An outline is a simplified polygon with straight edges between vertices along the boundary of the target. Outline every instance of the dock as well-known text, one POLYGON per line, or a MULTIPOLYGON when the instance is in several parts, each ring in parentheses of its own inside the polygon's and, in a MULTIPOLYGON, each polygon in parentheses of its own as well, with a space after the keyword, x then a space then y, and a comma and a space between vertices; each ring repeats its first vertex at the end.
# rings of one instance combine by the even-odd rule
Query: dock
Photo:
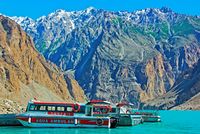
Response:
POLYGON ((0 114, 0 126, 22 126, 20 122, 16 119, 16 114, 0 114))

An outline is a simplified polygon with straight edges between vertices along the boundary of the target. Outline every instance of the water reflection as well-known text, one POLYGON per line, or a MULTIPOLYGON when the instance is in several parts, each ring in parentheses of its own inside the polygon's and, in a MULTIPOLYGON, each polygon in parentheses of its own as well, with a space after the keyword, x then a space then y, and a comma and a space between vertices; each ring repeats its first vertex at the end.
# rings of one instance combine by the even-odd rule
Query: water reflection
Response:
POLYGON ((160 123, 145 123, 137 126, 129 127, 119 127, 114 129, 96 128, 44 128, 34 128, 14 127, 0 127, 0 134, 134 134, 185 134, 199 134, 200 130, 200 122, 199 124, 200 116, 200 111, 161 111, 162 122, 160 123))
POLYGON ((32 128, 16 127, 3 127, 1 128, 0 128, 4 133, 5 134, 14 134, 12 133, 19 134, 91 134, 95 133, 102 134, 111 134, 111 131, 115 129, 96 128, 32 128))

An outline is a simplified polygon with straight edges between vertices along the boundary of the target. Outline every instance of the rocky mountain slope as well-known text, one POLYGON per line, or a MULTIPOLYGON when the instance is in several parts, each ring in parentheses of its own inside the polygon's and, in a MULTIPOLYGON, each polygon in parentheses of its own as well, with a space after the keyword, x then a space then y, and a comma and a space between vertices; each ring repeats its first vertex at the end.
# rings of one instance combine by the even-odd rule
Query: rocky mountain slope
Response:
POLYGON ((114 102, 125 101, 130 101, 136 104, 145 103, 170 91, 181 74, 189 68, 194 66, 197 62, 200 56, 200 18, 197 16, 190 16, 178 14, 167 8, 155 9, 148 8, 134 12, 113 12, 91 8, 81 11, 67 12, 63 10, 58 10, 55 12, 35 20, 28 18, 12 18, 17 22, 33 37, 37 49, 49 60, 53 62, 64 70, 69 72, 74 73, 76 79, 85 91, 86 95, 92 99, 100 98, 109 100, 114 102))
POLYGON ((12 20, 6 17, 0 16, 0 98, 4 100, 11 100, 18 104, 25 106, 28 100, 35 97, 40 100, 57 101, 79 101, 84 102, 85 98, 83 91, 76 81, 72 78, 64 75, 64 73, 59 70, 55 65, 47 61, 38 53, 34 47, 33 41, 31 39, 21 28, 21 27, 12 20))
POLYGON ((192 97, 192 98, 185 102, 184 103, 182 102, 183 103, 179 105, 172 108, 172 110, 199 110, 200 108, 200 93, 198 93, 198 94, 192 97))
POLYGON ((180 75, 177 79, 170 91, 163 95, 150 101, 144 105, 144 108, 153 109, 167 109, 171 108, 176 109, 200 109, 200 66, 200 59, 197 64, 192 68, 189 69, 180 75))

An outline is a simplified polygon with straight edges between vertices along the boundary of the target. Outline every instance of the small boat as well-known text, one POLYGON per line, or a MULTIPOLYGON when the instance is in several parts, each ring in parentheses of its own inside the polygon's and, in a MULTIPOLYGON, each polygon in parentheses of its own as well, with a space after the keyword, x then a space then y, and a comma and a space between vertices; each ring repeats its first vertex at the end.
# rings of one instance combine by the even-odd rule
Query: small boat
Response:
POLYGON ((97 128, 115 128, 117 125, 117 119, 112 117, 99 117, 93 116, 93 106, 91 105, 87 105, 76 103, 55 102, 43 102, 32 100, 30 102, 29 100, 27 107, 26 112, 17 115, 16 117, 17 119, 23 126, 28 127, 76 127, 97 128))
POLYGON ((144 111, 140 110, 137 110, 135 111, 131 114, 136 115, 141 115, 143 119, 144 122, 161 122, 161 118, 158 113, 157 111, 153 111, 143 110, 144 111))
POLYGON ((127 121, 126 120, 122 118, 124 118, 125 115, 125 117, 128 116, 132 119, 132 123, 131 125, 133 126, 138 124, 142 124, 144 121, 142 116, 140 115, 138 115, 132 114, 132 109, 133 105, 134 104, 130 103, 124 102, 126 103, 119 103, 115 105, 119 108, 120 108, 120 114, 122 122, 119 122, 119 125, 123 126, 127 126, 126 124, 128 123, 124 123, 124 122, 123 120, 127 121))
POLYGON ((126 104, 122 105, 120 104, 115 105, 110 103, 111 102, 100 100, 92 100, 85 105, 89 105, 88 104, 93 106, 93 116, 103 117, 108 116, 113 117, 118 119, 118 126, 134 126, 139 124, 143 122, 142 116, 140 115, 133 115, 127 112, 129 111, 124 107, 122 107, 126 104))
POLYGON ((161 117, 159 115, 158 111, 148 110, 143 110, 133 109, 134 107, 134 105, 130 103, 118 103, 117 105, 118 107, 122 107, 122 108, 126 109, 126 113, 131 115, 135 117, 140 116, 138 117, 142 117, 142 122, 159 122, 161 121, 161 117))

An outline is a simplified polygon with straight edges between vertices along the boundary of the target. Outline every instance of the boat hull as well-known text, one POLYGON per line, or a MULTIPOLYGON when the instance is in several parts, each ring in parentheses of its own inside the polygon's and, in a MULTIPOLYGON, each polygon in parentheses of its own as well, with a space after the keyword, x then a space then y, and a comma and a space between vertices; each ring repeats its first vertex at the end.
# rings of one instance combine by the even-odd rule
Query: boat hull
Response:
POLYGON ((145 123, 146 122, 161 122, 160 116, 151 116, 143 115, 142 117, 145 123))
POLYGON ((128 114, 122 114, 120 115, 119 116, 119 121, 118 125, 121 126, 135 126, 142 123, 142 117, 140 116, 136 116, 128 114))
POLYGON ((67 116, 59 117, 50 116, 48 117, 30 116, 18 116, 17 118, 23 126, 28 127, 41 127, 64 128, 100 128, 111 128, 111 121, 109 117, 100 118, 92 117, 65 117, 67 116))
POLYGON ((143 123, 143 119, 141 115, 124 114, 103 114, 105 115, 101 114, 97 114, 93 116, 95 116, 101 117, 106 116, 113 117, 117 119, 118 119, 118 126, 135 126, 139 124, 143 123))

